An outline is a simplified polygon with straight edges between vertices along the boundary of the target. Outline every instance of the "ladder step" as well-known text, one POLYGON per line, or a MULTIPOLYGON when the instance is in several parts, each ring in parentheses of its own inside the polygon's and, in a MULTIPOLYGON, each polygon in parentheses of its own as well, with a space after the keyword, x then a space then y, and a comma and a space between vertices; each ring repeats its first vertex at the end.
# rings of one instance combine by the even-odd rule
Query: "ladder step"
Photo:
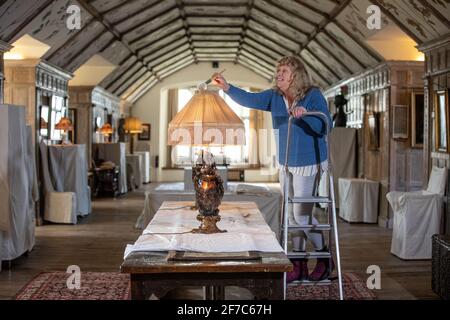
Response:
MULTIPOLYGON (((311 231, 309 230, 318 231, 327 231, 331 230, 331 225, 327 224, 322 224, 318 225, 292 225, 288 226, 288 230, 297 231, 311 231)), ((282 230, 284 230, 284 226, 282 226, 282 230)))
POLYGON ((314 259, 325 258, 329 258, 331 257, 331 253, 327 252, 288 252, 287 255, 288 258, 295 258, 314 259))
POLYGON ((295 198, 290 198, 289 201, 291 203, 332 203, 331 199, 327 197, 293 197, 295 198))
POLYGON ((332 283, 332 281, 327 279, 328 280, 316 281, 303 280, 301 281, 294 281, 288 284, 288 286, 302 285, 305 286, 330 286, 332 283))

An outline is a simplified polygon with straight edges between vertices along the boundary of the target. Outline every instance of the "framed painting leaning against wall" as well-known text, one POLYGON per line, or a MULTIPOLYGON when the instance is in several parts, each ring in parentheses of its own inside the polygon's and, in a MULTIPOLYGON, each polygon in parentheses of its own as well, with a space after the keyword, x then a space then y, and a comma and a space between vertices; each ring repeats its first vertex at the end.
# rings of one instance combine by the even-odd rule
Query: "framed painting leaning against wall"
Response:
POLYGON ((434 111, 435 115, 435 150, 439 152, 443 152, 447 153, 449 150, 449 141, 448 126, 449 122, 448 99, 448 91, 437 91, 435 94, 435 107, 434 111))
POLYGON ((423 90, 419 91, 413 91, 411 95, 411 148, 423 148, 424 140, 424 94, 423 90))

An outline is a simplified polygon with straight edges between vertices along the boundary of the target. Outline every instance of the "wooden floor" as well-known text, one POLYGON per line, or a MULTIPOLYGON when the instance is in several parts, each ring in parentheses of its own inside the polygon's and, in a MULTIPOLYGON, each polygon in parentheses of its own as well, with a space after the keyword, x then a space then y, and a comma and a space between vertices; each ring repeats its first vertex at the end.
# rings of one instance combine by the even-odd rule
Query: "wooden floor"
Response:
MULTIPOLYGON (((36 246, 28 255, 13 261, 11 270, 1 270, 0 275, 0 299, 12 299, 18 290, 39 273, 45 271, 65 271, 69 265, 78 265, 82 271, 94 271, 117 272, 122 262, 124 249, 126 244, 135 242, 141 231, 134 229, 134 224, 143 207, 144 197, 142 192, 132 193, 117 199, 102 199, 93 201, 93 213, 80 221, 77 225, 45 225, 36 229, 36 246)), ((375 292, 380 299, 438 299, 431 289, 431 261, 403 261, 390 254, 391 231, 372 225, 350 225, 341 221, 339 225, 343 268, 346 273, 350 271, 357 272, 364 280, 370 276, 365 272, 370 265, 378 265, 381 269, 381 283, 382 289, 375 292)), ((248 298, 248 294, 243 291, 231 290, 232 298, 248 298)), ((195 298, 197 295, 184 291, 180 291, 173 297, 195 298)), ((150 184, 145 188, 154 188, 155 184, 150 184)))

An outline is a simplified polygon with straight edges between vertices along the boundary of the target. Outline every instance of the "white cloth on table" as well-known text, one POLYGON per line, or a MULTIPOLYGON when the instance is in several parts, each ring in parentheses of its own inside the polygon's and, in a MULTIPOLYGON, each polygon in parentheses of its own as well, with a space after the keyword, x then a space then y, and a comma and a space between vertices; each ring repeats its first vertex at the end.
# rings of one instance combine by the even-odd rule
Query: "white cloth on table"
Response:
MULTIPOLYGON (((238 201, 255 202, 262 214, 264 219, 271 229, 279 238, 280 230, 280 211, 282 199, 281 194, 278 190, 271 190, 265 185, 253 185, 247 184, 240 188, 241 183, 230 182, 222 200, 224 202, 238 201)), ((178 183, 165 183, 160 185, 153 191, 149 192, 145 192, 145 197, 144 208, 135 225, 136 228, 143 229, 150 222, 157 211, 165 201, 192 201, 193 205, 195 198, 194 191, 185 191, 183 182, 178 183)))
POLYGON ((33 164, 35 160, 33 151, 31 130, 27 130, 25 122, 25 108, 21 106, 5 105, 0 105, 0 148, 2 151, 0 169, 0 217, 1 222, 0 237, 0 260, 12 260, 17 258, 26 252, 32 250, 35 242, 35 220, 34 203, 38 196, 32 193, 36 183, 34 180, 36 176, 33 164))
POLYGON ((379 187, 379 182, 363 179, 353 179, 339 178, 339 191, 340 203, 339 216, 346 221, 352 223, 377 223, 378 219, 379 187))
POLYGON ((144 183, 149 183, 150 181, 150 154, 149 152, 139 151, 134 151, 134 155, 135 154, 141 155, 142 159, 142 170, 141 174, 143 182, 144 183))
MULTIPOLYGON (((339 178, 353 178, 357 177, 357 133, 357 129, 337 127, 331 131, 329 136, 330 152, 330 156, 333 176, 336 207, 340 209, 340 199, 339 178)), ((321 178, 319 189, 319 196, 328 197, 329 177, 328 171, 325 171, 321 178)), ((326 207, 326 204, 321 204, 321 207, 326 207)))
POLYGON ((198 228, 200 222, 196 219, 197 213, 185 207, 190 205, 190 202, 164 202, 162 206, 134 245, 128 245, 125 251, 124 259, 132 252, 145 251, 168 251, 172 250, 202 252, 241 252, 245 251, 278 252, 283 251, 276 238, 275 234, 265 222, 255 203, 245 202, 225 202, 219 207, 221 220, 216 225, 227 233, 209 234, 194 234, 189 232, 194 228, 198 228))
POLYGON ((390 192, 386 196, 394 212, 393 233, 390 252, 402 259, 431 259, 432 251, 432 235, 440 233, 440 227, 443 203, 443 196, 445 192, 445 187, 447 179, 447 168, 441 168, 433 167, 431 173, 427 190, 411 192, 390 192))
MULTIPOLYGON (((130 165, 134 177, 135 187, 138 188, 142 187, 143 183, 142 168, 143 170, 142 159, 142 155, 138 154, 127 154, 126 157, 126 161, 127 165, 130 165)), ((131 173, 127 173, 128 177, 131 173)))
POLYGON ((90 214, 90 197, 88 185, 88 175, 86 155, 86 145, 82 144, 76 145, 57 145, 48 147, 49 153, 49 158, 50 170, 54 185, 55 191, 60 192, 73 192, 76 194, 77 210, 77 215, 84 216, 90 214))
POLYGON ((119 184, 119 190, 122 195, 128 191, 127 186, 126 163, 126 143, 98 143, 92 145, 92 152, 96 160, 101 159, 105 161, 110 161, 116 164, 115 165, 120 167, 119 184))

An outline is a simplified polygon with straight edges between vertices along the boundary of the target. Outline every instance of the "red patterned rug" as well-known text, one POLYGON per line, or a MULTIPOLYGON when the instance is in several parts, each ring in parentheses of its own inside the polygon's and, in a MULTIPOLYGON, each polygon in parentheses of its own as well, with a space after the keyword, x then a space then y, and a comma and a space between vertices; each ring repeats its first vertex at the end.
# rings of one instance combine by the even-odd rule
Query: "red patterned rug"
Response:
MULTIPOLYGON (((68 289, 67 282, 71 274, 63 272, 46 272, 38 275, 20 290, 16 296, 16 300, 130 300, 130 288, 129 275, 125 274, 106 272, 84 272, 81 274, 80 289, 68 289)), ((344 276, 344 292, 346 300, 375 300, 376 296, 371 290, 367 289, 366 285, 363 280, 353 273, 346 273, 344 276)), ((313 286, 293 286, 288 288, 287 297, 288 300, 324 300, 329 299, 329 291, 328 287, 313 286)), ((333 281, 332 294, 331 299, 337 299, 338 296, 337 281, 333 281)))
MULTIPOLYGON (((339 295, 338 284, 338 280, 332 282, 331 290, 332 290, 330 298, 329 286, 292 286, 288 287, 287 296, 287 300, 338 300, 339 295)), ((377 298, 373 291, 367 288, 366 284, 359 276, 354 273, 343 273, 343 278, 344 300, 376 300, 377 298)))
POLYGON ((130 297, 130 286, 129 275, 125 274, 106 272, 81 272, 80 289, 69 289, 67 285, 67 281, 71 275, 64 272, 46 272, 38 275, 20 290, 16 296, 16 300, 128 300, 130 297))

